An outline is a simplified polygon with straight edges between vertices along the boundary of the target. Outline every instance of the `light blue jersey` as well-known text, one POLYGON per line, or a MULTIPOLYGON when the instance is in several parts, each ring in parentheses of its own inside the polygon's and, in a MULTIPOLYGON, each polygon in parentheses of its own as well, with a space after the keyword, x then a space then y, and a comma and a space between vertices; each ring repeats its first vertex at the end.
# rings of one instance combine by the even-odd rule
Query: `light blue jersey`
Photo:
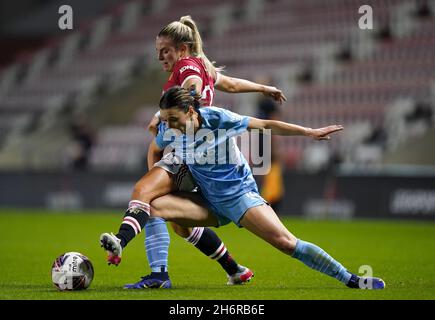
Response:
MULTIPOLYGON (((238 204, 234 202, 245 198, 249 195, 248 199, 256 199, 255 203, 265 202, 258 194, 258 189, 247 161, 237 146, 234 137, 248 130, 249 117, 239 115, 227 110, 215 107, 203 107, 198 110, 201 120, 200 128, 196 133, 194 138, 190 135, 182 134, 175 137, 174 132, 163 122, 159 129, 159 133, 156 138, 156 143, 162 150, 169 145, 175 148, 175 153, 189 168, 193 177, 199 186, 204 197, 215 211, 221 211, 220 205, 225 204, 225 212, 234 203, 233 216, 228 216, 228 211, 225 216, 237 223, 252 201, 248 200, 237 211, 238 204), (254 193, 260 198, 252 197, 254 193)), ((222 211, 217 214, 224 214, 222 211)))

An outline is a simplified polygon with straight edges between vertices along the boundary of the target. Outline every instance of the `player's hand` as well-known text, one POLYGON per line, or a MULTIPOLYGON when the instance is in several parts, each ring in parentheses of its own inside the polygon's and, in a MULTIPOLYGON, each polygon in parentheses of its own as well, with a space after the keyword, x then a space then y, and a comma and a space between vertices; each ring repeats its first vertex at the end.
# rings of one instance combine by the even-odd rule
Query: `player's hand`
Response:
POLYGON ((287 101, 287 99, 281 90, 280 90, 275 87, 269 86, 265 86, 265 90, 263 93, 263 95, 267 96, 272 98, 280 104, 281 104, 285 101, 287 101))
POLYGON ((154 116, 150 122, 147 128, 149 132, 150 132, 155 136, 157 136, 158 132, 158 126, 160 122, 160 118, 154 116))
POLYGON ((308 135, 316 140, 330 140, 330 134, 344 129, 342 125, 333 125, 325 127, 314 129, 310 129, 308 133, 308 135))

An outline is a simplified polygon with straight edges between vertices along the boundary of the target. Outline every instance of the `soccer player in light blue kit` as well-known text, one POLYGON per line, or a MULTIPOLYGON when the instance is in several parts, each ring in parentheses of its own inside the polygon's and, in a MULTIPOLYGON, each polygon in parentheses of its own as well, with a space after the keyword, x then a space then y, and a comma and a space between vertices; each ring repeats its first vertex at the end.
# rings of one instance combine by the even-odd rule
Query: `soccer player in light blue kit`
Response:
MULTIPOLYGON (((177 85, 186 88, 192 88, 201 97, 199 101, 202 106, 212 106, 215 90, 231 93, 252 92, 259 92, 279 103, 286 101, 286 96, 277 88, 263 85, 243 79, 231 77, 222 73, 223 69, 214 65, 207 57, 204 52, 202 39, 196 24, 190 16, 182 16, 180 20, 171 22, 160 31, 156 38, 156 51, 159 62, 165 72, 169 73, 168 80, 163 86, 163 93, 172 87, 177 85)), ((148 203, 159 196, 176 191, 192 191, 191 187, 195 187, 187 166, 181 163, 171 165, 181 168, 169 168, 163 165, 159 166, 153 166, 162 159, 163 154, 151 146, 148 150, 147 160, 150 173, 138 180, 135 185, 132 194, 134 200, 140 192, 142 198, 148 203)), ((201 227, 187 228, 171 222, 172 229, 206 256, 215 261, 225 270, 228 279, 227 284, 231 285, 247 283, 254 273, 247 267, 239 264, 221 239, 212 229, 201 227)), ((168 266, 168 252, 170 239, 166 224, 163 219, 157 217, 148 220, 144 229, 146 234, 145 243, 146 252, 151 273, 143 277, 137 282, 124 285, 127 289, 160 288, 171 288, 168 266)), ((109 242, 116 241, 115 236, 121 236, 121 246, 124 247, 131 237, 135 236, 138 230, 128 217, 122 224, 121 228, 129 230, 129 234, 124 232, 113 235, 108 234, 102 236, 101 243, 108 251, 107 260, 109 264, 119 265, 121 259, 122 251, 115 252, 111 251, 109 242)), ((153 135, 157 135, 160 118, 156 115, 149 124, 148 128, 153 135)), ((132 202, 132 206, 128 205, 127 210, 133 209, 136 203, 132 202)))
POLYGON ((311 137, 317 140, 330 140, 329 134, 344 129, 339 124, 316 129, 307 128, 279 121, 258 119, 240 115, 221 108, 211 107, 197 108, 197 102, 187 90, 177 86, 168 90, 163 96, 160 102, 161 116, 165 122, 154 142, 162 150, 170 144, 175 145, 175 157, 172 152, 164 161, 182 161, 187 164, 192 175, 200 189, 200 193, 178 193, 165 195, 155 199, 149 204, 137 199, 133 200, 137 203, 136 210, 127 212, 126 217, 142 228, 150 217, 159 217, 186 226, 220 226, 233 222, 240 227, 244 227, 281 251, 300 261, 311 268, 335 278, 351 288, 372 289, 384 289, 385 283, 382 279, 373 277, 360 277, 350 272, 322 249, 316 245, 297 238, 286 229, 273 210, 259 194, 258 189, 247 161, 234 144, 223 154, 218 150, 223 150, 232 137, 253 129, 263 130, 270 129, 272 134, 281 135, 299 135, 311 137), (178 134, 174 134, 173 128, 178 130, 178 134), (199 136, 202 131, 208 134, 199 136))

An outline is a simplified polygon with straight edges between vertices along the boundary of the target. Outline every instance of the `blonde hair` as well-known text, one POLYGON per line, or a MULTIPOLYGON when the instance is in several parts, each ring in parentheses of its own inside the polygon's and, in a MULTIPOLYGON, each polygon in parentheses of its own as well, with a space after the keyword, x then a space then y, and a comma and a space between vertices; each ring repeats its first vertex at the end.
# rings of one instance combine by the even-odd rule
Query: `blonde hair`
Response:
POLYGON ((195 57, 201 58, 204 62, 208 73, 214 77, 212 78, 216 78, 216 72, 219 72, 223 70, 223 67, 214 67, 214 61, 212 62, 208 59, 203 50, 203 42, 196 24, 189 14, 188 16, 182 16, 179 21, 174 21, 167 25, 159 32, 158 37, 167 37, 172 40, 176 47, 182 44, 186 44, 189 48, 192 55, 195 57))

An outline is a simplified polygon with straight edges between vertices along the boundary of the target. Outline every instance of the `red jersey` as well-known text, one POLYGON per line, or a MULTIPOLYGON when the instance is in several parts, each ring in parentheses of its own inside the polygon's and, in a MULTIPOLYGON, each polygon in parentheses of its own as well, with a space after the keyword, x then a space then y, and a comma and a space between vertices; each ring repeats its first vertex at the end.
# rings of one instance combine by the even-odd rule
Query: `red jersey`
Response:
POLYGON ((175 86, 183 86, 186 81, 192 77, 196 77, 202 80, 201 97, 200 102, 201 106, 211 106, 213 101, 214 91, 214 79, 207 72, 206 66, 201 58, 191 57, 184 57, 186 58, 181 58, 174 64, 173 71, 170 76, 163 88, 163 92, 162 94, 172 87, 175 86))

